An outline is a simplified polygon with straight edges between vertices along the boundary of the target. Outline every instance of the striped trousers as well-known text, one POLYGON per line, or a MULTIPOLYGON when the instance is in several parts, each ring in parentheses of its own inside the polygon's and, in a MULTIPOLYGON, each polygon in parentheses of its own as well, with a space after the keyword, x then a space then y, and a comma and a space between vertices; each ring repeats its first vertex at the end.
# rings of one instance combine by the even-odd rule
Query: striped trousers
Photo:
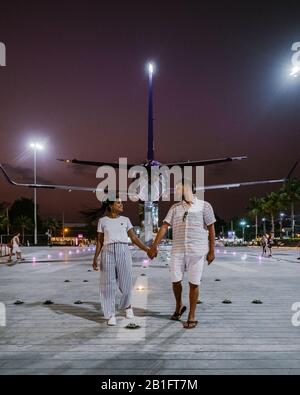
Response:
POLYGON ((104 246, 101 252, 100 265, 100 301, 105 319, 109 319, 113 315, 115 315, 115 308, 117 285, 122 295, 119 308, 124 309, 132 304, 132 263, 131 254, 128 245, 125 243, 113 243, 104 246))

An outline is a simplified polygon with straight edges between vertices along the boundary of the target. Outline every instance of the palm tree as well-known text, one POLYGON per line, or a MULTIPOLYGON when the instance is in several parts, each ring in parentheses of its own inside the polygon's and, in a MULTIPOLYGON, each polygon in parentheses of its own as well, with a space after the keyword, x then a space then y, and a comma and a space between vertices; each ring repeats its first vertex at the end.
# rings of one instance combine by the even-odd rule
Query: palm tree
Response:
POLYGON ((275 222, 274 218, 275 214, 282 206, 282 200, 281 193, 277 192, 272 192, 272 193, 268 195, 262 199, 262 211, 270 215, 271 223, 271 231, 274 235, 275 233, 275 222))
POLYGON ((255 198, 251 198, 249 202, 249 207, 247 208, 249 211, 249 215, 255 218, 255 239, 257 239, 258 235, 258 216, 262 214, 262 206, 263 200, 260 198, 253 197, 255 198))
POLYGON ((6 203, 4 202, 0 202, 0 214, 3 214, 5 211, 6 207, 6 203))
POLYGON ((100 217, 102 212, 101 207, 97 207, 99 208, 85 208, 85 209, 80 211, 80 213, 89 224, 94 224, 100 217))
POLYGON ((24 244, 25 232, 25 230, 31 229, 33 225, 32 219, 26 216, 21 215, 17 217, 14 223, 14 225, 21 228, 22 232, 22 244, 24 244))
POLYGON ((46 229, 51 231, 49 232, 55 236, 57 231, 60 227, 58 220, 56 218, 52 218, 48 217, 43 223, 43 224, 45 228, 46 229))
POLYGON ((0 203, 0 229, 3 230, 6 226, 7 230, 7 234, 9 234, 9 226, 8 211, 9 203, 3 201, 1 202, 0 203))
POLYGON ((294 238, 295 234, 295 205, 299 200, 300 202, 300 181, 299 181, 295 179, 290 179, 285 182, 285 183, 281 190, 281 201, 284 206, 290 208, 291 216, 291 218, 292 238, 294 238))
POLYGON ((0 215, 0 230, 2 230, 6 227, 7 223, 7 217, 5 215, 1 214, 0 215))

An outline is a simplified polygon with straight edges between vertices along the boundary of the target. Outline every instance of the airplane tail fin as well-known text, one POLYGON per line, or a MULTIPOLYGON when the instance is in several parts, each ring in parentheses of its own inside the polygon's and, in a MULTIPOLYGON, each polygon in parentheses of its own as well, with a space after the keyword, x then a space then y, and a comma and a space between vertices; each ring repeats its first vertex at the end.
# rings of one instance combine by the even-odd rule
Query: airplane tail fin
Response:
POLYGON ((299 158, 293 165, 290 170, 286 178, 288 181, 292 176, 292 175, 294 172, 299 162, 299 158))
POLYGON ((154 159, 154 146, 153 125, 153 86, 152 71, 150 72, 149 70, 148 91, 148 137, 147 156, 147 160, 149 161, 153 161, 154 159))

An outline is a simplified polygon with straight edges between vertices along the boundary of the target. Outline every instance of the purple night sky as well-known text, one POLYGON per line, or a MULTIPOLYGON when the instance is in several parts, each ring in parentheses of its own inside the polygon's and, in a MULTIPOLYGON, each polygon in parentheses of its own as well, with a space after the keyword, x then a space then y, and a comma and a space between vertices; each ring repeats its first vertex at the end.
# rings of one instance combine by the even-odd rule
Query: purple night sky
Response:
MULTIPOLYGON (((90 160, 117 161, 119 157, 127 157, 130 163, 141 163, 146 159, 147 125, 147 78, 145 65, 148 60, 153 60, 157 66, 154 83, 154 111, 155 157, 162 162, 207 159, 228 156, 248 155, 249 160, 214 166, 206 170, 206 183, 210 184, 284 177, 299 155, 300 137, 300 80, 289 77, 293 42, 300 41, 300 3, 276 5, 269 2, 259 2, 241 6, 239 2, 220 1, 208 6, 196 1, 164 1, 42 1, 2 1, 0 7, 0 39, 7 47, 7 67, 0 67, 0 160, 13 177, 21 181, 32 181, 32 153, 28 148, 29 140, 36 139, 44 143, 47 149, 38 155, 38 181, 94 186, 98 183, 95 179, 96 168, 68 166, 55 160, 60 157, 90 160)), ((84 207, 95 207, 99 203, 93 194, 80 192, 46 191, 38 191, 38 201, 42 216, 51 215, 59 217, 64 210, 66 221, 79 220, 79 211, 84 207)), ((213 204, 218 215, 226 219, 244 212, 250 197, 261 196, 273 188, 261 186, 228 191, 209 192, 204 197, 213 204)), ((0 200, 11 202, 19 196, 32 196, 32 190, 18 189, 8 185, 1 176, 0 183, 0 200)), ((137 223, 137 208, 129 202, 126 212, 137 223)), ((299 167, 294 175, 300 176, 299 167)))

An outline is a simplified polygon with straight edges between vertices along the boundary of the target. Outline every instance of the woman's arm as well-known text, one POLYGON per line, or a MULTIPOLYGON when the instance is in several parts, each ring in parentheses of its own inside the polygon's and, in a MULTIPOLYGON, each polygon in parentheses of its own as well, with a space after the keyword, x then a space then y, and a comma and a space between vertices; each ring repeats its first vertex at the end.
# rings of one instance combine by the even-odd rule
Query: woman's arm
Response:
POLYGON ((98 267, 97 260, 102 248, 104 239, 104 233, 98 233, 97 238, 96 250, 95 253, 93 261, 93 270, 98 271, 98 267))
POLYGON ((127 233, 133 244, 134 244, 142 250, 148 253, 149 249, 135 234, 133 230, 134 229, 129 229, 127 233))

